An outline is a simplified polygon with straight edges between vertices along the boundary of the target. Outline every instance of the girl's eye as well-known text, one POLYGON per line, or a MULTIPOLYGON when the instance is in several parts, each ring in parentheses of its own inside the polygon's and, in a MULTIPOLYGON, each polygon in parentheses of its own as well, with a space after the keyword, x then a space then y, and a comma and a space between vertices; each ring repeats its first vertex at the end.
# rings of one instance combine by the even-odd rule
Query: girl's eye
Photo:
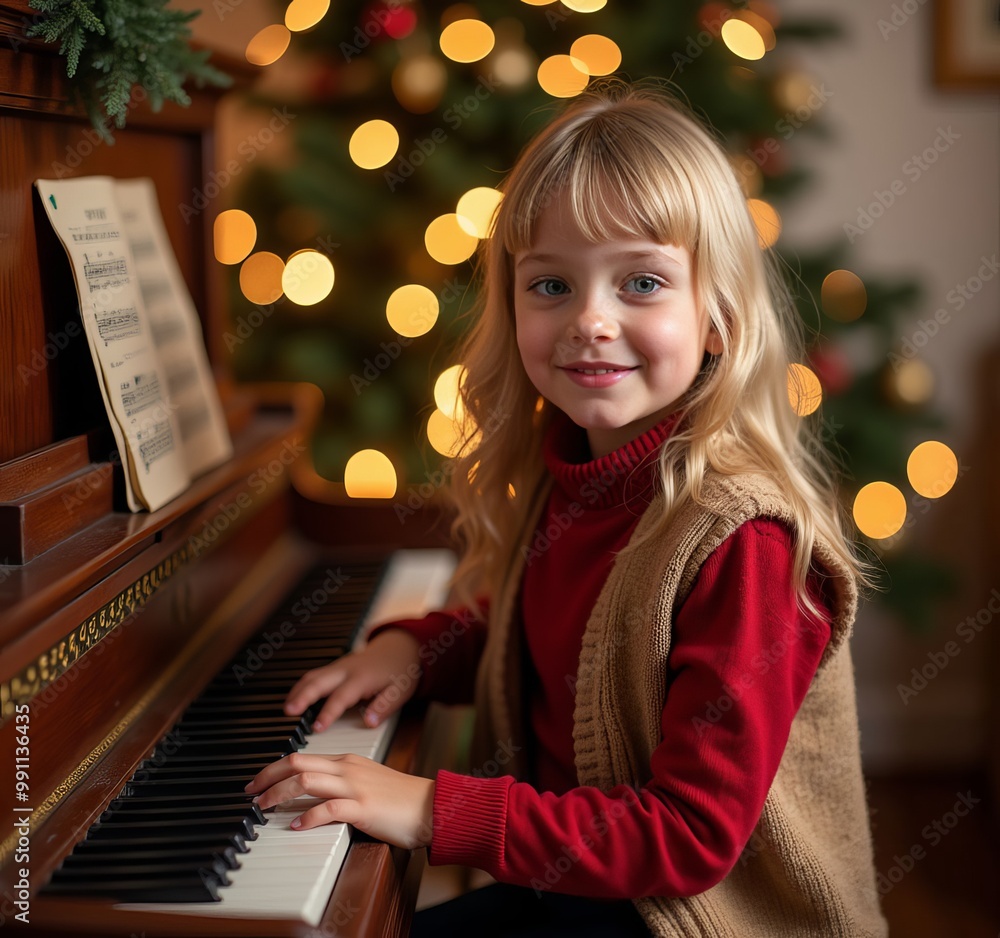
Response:
POLYGON ((647 295, 656 292, 662 285, 659 280, 651 276, 637 276, 629 280, 627 284, 630 292, 647 295))
POLYGON ((566 284, 559 280, 555 279, 542 279, 530 285, 529 290, 537 292, 544 296, 560 296, 568 292, 568 288, 566 284))

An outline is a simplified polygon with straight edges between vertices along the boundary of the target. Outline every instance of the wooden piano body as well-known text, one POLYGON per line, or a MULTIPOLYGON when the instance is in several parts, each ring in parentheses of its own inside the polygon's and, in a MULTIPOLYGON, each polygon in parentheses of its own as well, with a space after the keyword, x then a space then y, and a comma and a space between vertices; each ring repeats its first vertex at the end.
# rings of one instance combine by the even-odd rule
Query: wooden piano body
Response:
MULTIPOLYGON (((190 109, 167 105, 159 115, 137 106, 112 147, 97 141, 86 120, 70 105, 62 58, 23 37, 32 13, 23 0, 0 4, 0 691, 3 696, 0 741, 0 926, 35 935, 406 935, 422 866, 422 856, 356 836, 320 926, 260 920, 214 921, 114 910, 107 899, 46 899, 39 889, 197 692, 263 622, 275 604, 317 558, 372 553, 430 542, 425 515, 399 526, 388 505, 346 503, 303 465, 308 435, 322 402, 310 386, 236 388, 226 379, 224 290, 209 246, 213 207, 186 224, 175 207, 189 199, 213 166, 213 118, 217 94, 193 91, 190 109), (188 491, 156 513, 131 514, 123 509, 116 460, 84 338, 66 261, 31 191, 34 178, 73 175, 151 176, 155 180, 169 234, 200 315, 233 436, 235 456, 197 480, 188 491), (25 843, 15 788, 15 752, 23 729, 29 739, 27 770, 30 829, 25 843), (21 868, 28 868, 28 924, 18 920, 21 868), (308 499, 289 483, 292 471, 307 479, 308 499), (19 703, 30 723, 16 721, 19 703)), ((412 766, 420 729, 416 714, 403 720, 385 761, 403 770, 412 766)))

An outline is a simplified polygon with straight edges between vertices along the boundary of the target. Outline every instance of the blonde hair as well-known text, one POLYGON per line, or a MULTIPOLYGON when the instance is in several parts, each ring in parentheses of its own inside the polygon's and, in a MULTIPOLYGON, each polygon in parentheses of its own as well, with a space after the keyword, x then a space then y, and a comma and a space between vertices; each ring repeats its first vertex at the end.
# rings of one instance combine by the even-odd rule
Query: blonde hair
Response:
POLYGON ((565 192, 576 224, 594 242, 631 238, 684 246, 691 252, 696 291, 722 343, 678 405, 679 421, 659 453, 665 522, 687 498, 700 502, 704 474, 709 467, 724 475, 760 471, 779 479, 795 515, 795 579, 801 607, 816 610, 804 589, 815 540, 821 536, 863 583, 866 569, 844 536, 829 460, 811 420, 800 418, 788 404, 788 365, 803 355, 802 325, 772 260, 761 248, 739 184, 720 146, 679 103, 661 89, 612 82, 593 87, 577 98, 527 145, 501 187, 504 195, 478 259, 481 290, 474 323, 458 354, 467 372, 462 394, 470 429, 452 475, 450 495, 458 512, 452 529, 464 551, 455 582, 464 598, 483 591, 494 596, 515 562, 536 502, 545 492, 541 443, 553 406, 541 401, 520 363, 513 315, 513 256, 532 245, 539 214, 565 192))

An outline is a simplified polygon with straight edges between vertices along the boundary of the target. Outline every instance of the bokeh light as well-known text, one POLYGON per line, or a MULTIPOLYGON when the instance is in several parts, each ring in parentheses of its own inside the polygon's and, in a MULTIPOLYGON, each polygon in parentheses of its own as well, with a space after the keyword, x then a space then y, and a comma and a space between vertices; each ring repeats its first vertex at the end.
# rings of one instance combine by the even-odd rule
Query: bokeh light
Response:
POLYGON ((778 213, 769 203, 757 198, 750 198, 747 203, 752 218, 757 232, 759 245, 762 249, 772 246, 777 240, 781 232, 781 222, 778 213))
POLYGON ((225 264, 237 264, 244 260, 252 250, 256 241, 257 231, 252 217, 244 211, 237 209, 220 212, 214 221, 213 232, 214 256, 219 262, 225 264))
MULTIPOLYGON (((735 12, 735 17, 751 26, 761 38, 765 52, 772 51, 776 44, 776 38, 774 30, 770 22, 764 17, 750 9, 743 9, 735 12)), ((743 56, 749 58, 759 58, 759 56, 743 56)))
POLYGON ((439 409, 435 409, 430 415, 427 426, 427 435, 429 443, 435 451, 444 456, 451 458, 458 455, 461 451, 465 440, 464 421, 458 421, 448 416, 439 409))
POLYGON ((908 407, 916 407, 927 403, 932 396, 935 384, 934 374, 926 363, 916 357, 902 362, 885 371, 885 388, 891 402, 908 407))
POLYGON ((551 56, 542 61, 537 70, 537 80, 544 91, 554 97, 566 98, 576 96, 586 88, 589 78, 585 64, 572 56, 559 54, 551 56))
POLYGON ((282 284, 282 276, 285 265, 281 258, 271 252, 257 252, 246 259, 240 268, 239 279, 241 291, 247 300, 258 305, 266 305, 274 302, 281 297, 283 291, 282 284))
POLYGON ((489 237, 491 233, 493 216, 502 198, 502 194, 499 190, 488 187, 476 187, 463 194, 459 199, 457 205, 458 224, 467 233, 481 239, 489 237))
POLYGON ((879 539, 891 537, 901 529, 906 517, 906 503, 902 492, 895 486, 889 483, 878 481, 867 484, 858 492, 853 505, 853 515, 855 523, 860 531, 870 538, 879 539))
POLYGON ((435 218, 427 227, 424 238, 425 246, 432 258, 442 264, 452 265, 461 263, 473 255, 479 239, 464 229, 455 213, 448 213, 435 218))
POLYGON ((246 48, 245 55, 248 62, 254 65, 261 66, 270 65, 282 56, 287 49, 290 42, 291 34, 287 27, 282 24, 273 24, 262 29, 252 37, 246 48))
POLYGON ((349 153, 354 163, 363 169, 374 169, 383 166, 390 161, 398 150, 399 136, 394 126, 385 120, 376 119, 365 122, 354 131, 349 142, 349 153))
POLYGON ((947 445, 937 441, 926 441, 913 449, 907 461, 907 476, 911 485, 918 494, 928 498, 939 498, 952 489, 958 477, 958 461, 956 455, 947 445))
POLYGON ((464 419, 465 412, 461 396, 461 389, 464 384, 466 373, 463 365, 455 364, 446 369, 439 375, 434 384, 433 395, 437 408, 450 418, 455 419, 464 419))
POLYGON ((447 70, 443 62, 438 58, 429 54, 421 54, 402 59, 392 72, 391 83, 394 95, 401 105, 411 113, 420 114, 427 113, 435 108, 442 97, 447 81, 447 70))
POLYGON ((721 35, 726 46, 736 55, 747 60, 757 60, 763 57, 766 51, 765 40, 753 25, 740 19, 733 18, 726 21, 722 26, 721 35))
POLYGON ((562 0, 563 5, 574 12, 585 13, 597 12, 606 6, 608 0, 562 0))
POLYGON ((282 274, 281 283, 284 292, 291 301, 302 306, 313 305, 325 299, 332 290, 335 277, 333 265, 326 255, 312 249, 305 249, 292 254, 286 263, 282 274))
POLYGON ((445 27, 440 36, 439 43, 443 54, 451 60, 462 63, 469 63, 478 61, 488 55, 495 45, 495 36, 492 29, 485 22, 475 19, 463 19, 451 23, 445 27))
POLYGON ((386 303, 386 317, 389 324, 398 334, 407 337, 416 337, 426 334, 436 323, 439 312, 439 302, 434 293, 427 287, 416 284, 407 284, 393 291, 386 303))
POLYGON ((348 496, 354 498, 390 498, 394 496, 397 488, 396 474, 391 462, 382 452, 374 449, 364 449, 351 456, 345 467, 345 488, 348 496))
POLYGON ((284 20, 286 28, 294 32, 307 30, 317 25, 328 12, 330 5, 330 0, 292 0, 286 9, 284 20))
POLYGON ((787 385, 787 390, 789 401, 795 413, 801 416, 806 416, 816 411, 822 402, 822 386, 817 376, 808 366, 798 363, 792 363, 788 366, 787 385))
POLYGON ((850 322, 859 318, 865 311, 867 304, 867 293, 863 282, 856 274, 845 269, 839 269, 831 272, 825 277, 821 289, 821 299, 824 312, 831 318, 840 322, 850 322))
POLYGON ((587 70, 591 76, 601 76, 610 75, 620 66, 622 59, 622 52, 616 43, 608 37, 598 34, 589 34, 580 37, 573 42, 570 51, 570 56, 584 63, 587 70))

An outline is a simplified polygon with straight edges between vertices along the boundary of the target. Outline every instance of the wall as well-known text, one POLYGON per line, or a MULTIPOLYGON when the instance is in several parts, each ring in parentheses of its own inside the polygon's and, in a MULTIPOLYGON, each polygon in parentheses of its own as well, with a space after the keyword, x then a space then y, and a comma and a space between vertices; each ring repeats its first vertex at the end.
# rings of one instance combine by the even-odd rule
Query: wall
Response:
MULTIPOLYGON (((898 182, 894 203, 852 242, 856 273, 918 278, 925 296, 901 336, 921 343, 920 325, 943 307, 952 316, 917 352, 935 375, 934 407, 945 423, 935 435, 956 450, 963 471, 955 490, 939 502, 913 504, 909 537, 960 573, 960 589, 935 611, 936 628, 921 639, 870 603, 861 613, 854 642, 865 762, 871 770, 973 764, 990 744, 990 674, 997 675, 997 646, 989 601, 999 611, 1000 540, 989 522, 990 505, 995 505, 996 465, 988 463, 990 418, 996 418, 997 374, 992 369, 1000 343, 1000 277, 996 273, 1000 196, 1000 109, 995 95, 940 90, 931 79, 933 24, 930 3, 850 0, 832 7, 812 0, 784 0, 778 6, 788 14, 828 14, 842 23, 847 36, 801 56, 798 64, 826 86, 830 96, 822 115, 834 134, 830 141, 795 139, 798 154, 816 174, 816 185, 783 216, 791 244, 825 243, 847 224, 858 226, 859 213, 898 182), (975 288, 982 268, 990 277, 960 311, 947 295, 960 283, 975 288), (913 667, 934 675, 924 687, 912 674, 913 667), (936 162, 921 158, 928 147, 937 147, 936 162), (978 634, 965 620, 979 613, 978 634), (917 690, 915 695, 899 693, 901 683, 917 690)), ((859 359, 868 355, 863 340, 855 351, 859 359)))

